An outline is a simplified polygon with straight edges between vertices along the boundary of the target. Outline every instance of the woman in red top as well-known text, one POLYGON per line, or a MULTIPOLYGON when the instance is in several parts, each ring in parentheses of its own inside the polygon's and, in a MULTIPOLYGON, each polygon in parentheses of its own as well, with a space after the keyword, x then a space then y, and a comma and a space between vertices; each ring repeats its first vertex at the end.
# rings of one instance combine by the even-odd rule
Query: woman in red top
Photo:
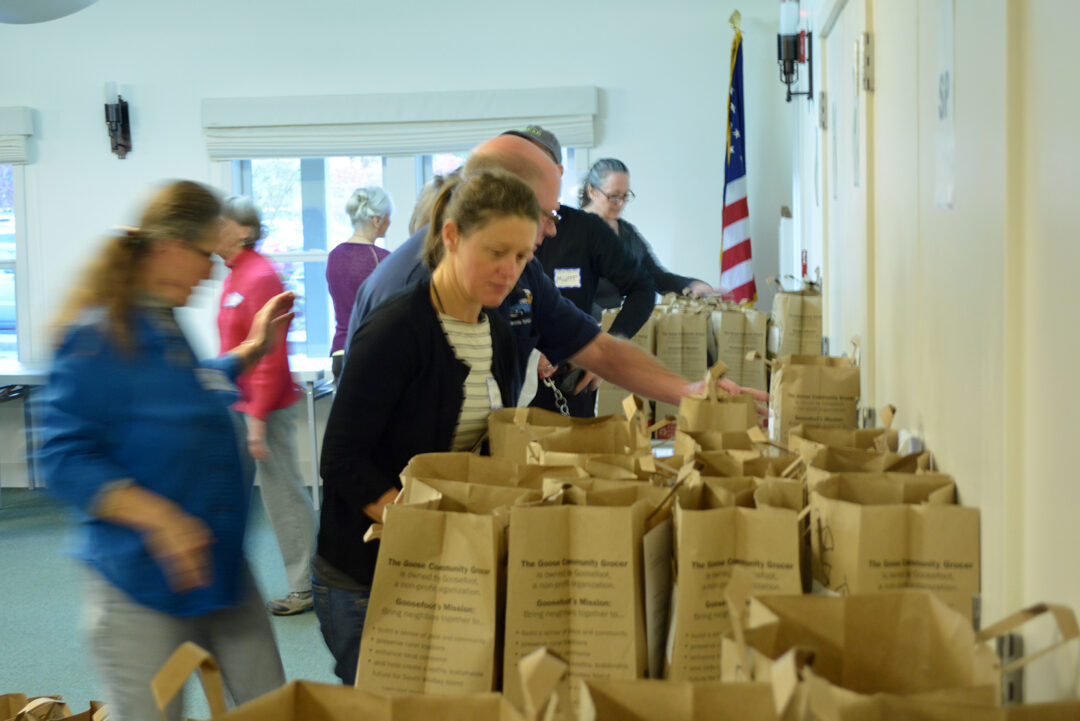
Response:
MULTIPOLYGON (((243 398, 234 407, 244 414, 248 430, 248 448, 256 461, 262 499, 284 560, 289 591, 285 597, 267 603, 268 610, 276 615, 292 615, 312 609, 311 560, 314 550, 316 529, 314 509, 297 464, 295 402, 299 396, 290 374, 286 344, 282 343, 237 380, 243 398)), ((222 348, 232 348, 247 337, 254 315, 266 300, 285 290, 272 264, 254 249, 263 232, 259 212, 247 197, 233 196, 225 200, 223 207, 223 225, 218 252, 231 271, 224 281, 218 323, 222 348)))

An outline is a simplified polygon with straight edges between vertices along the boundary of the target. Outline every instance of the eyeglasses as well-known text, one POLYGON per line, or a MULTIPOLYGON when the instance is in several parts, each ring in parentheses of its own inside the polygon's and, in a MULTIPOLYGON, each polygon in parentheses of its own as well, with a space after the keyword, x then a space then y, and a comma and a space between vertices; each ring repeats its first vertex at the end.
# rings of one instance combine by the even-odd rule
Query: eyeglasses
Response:
POLYGON ((550 217, 556 226, 562 221, 562 217, 557 210, 553 210, 549 211, 545 211, 550 215, 550 217))
POLYGON ((625 195, 615 194, 610 194, 598 188, 593 188, 599 193, 609 201, 609 202, 617 204, 623 204, 631 202, 636 197, 633 191, 628 190, 625 195))

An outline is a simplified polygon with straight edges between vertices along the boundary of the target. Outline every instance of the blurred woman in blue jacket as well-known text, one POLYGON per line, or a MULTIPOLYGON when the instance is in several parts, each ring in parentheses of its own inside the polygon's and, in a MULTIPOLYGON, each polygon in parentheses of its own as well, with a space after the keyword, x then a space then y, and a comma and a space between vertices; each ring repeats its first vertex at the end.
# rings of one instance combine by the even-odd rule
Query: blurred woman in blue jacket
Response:
MULTIPOLYGON (((221 357, 204 363, 196 359, 174 317, 173 308, 184 305, 195 285, 209 276, 220 231, 220 202, 210 188, 183 180, 166 185, 150 199, 139 226, 110 239, 66 301, 59 318, 58 343, 46 393, 42 464, 51 492, 77 509, 82 526, 77 556, 86 563, 86 616, 93 658, 103 677, 113 721, 143 720, 160 716, 149 687, 152 677, 178 645, 190 639, 209 649, 218 658, 232 703, 239 704, 285 683, 280 658, 261 598, 242 553, 254 468, 242 445, 246 435, 228 406, 237 398, 235 378, 280 341, 290 318, 291 294, 275 296, 257 315, 246 341, 221 357)), ((170 718, 181 718, 179 699, 170 708, 170 718)))

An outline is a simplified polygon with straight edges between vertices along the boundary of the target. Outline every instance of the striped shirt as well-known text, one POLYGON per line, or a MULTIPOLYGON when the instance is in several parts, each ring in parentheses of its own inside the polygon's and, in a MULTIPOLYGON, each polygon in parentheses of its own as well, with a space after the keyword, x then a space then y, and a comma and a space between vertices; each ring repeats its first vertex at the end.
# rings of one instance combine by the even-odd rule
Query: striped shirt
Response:
POLYGON ((447 339, 457 358, 470 368, 463 390, 463 402, 452 443, 451 451, 467 451, 473 448, 487 430, 487 417, 492 409, 489 394, 489 383, 499 399, 498 387, 491 371, 492 353, 491 331, 487 316, 481 314, 479 323, 469 323, 458 320, 440 312, 439 319, 447 339))

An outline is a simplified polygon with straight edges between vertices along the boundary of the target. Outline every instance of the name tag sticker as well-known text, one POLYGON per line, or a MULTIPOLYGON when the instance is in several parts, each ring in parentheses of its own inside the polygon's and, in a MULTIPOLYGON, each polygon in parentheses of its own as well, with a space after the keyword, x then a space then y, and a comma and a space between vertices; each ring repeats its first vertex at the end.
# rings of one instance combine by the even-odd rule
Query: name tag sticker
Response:
POLYGON ((232 291, 224 298, 223 305, 226 308, 234 308, 240 305, 240 303, 244 300, 244 296, 238 292, 232 291))
POLYGON ((489 377, 486 379, 489 402, 491 410, 498 410, 504 408, 501 399, 501 393, 497 382, 493 377, 489 377))
POLYGON ((581 288, 581 268, 556 268, 554 272, 554 282, 557 288, 581 288))

